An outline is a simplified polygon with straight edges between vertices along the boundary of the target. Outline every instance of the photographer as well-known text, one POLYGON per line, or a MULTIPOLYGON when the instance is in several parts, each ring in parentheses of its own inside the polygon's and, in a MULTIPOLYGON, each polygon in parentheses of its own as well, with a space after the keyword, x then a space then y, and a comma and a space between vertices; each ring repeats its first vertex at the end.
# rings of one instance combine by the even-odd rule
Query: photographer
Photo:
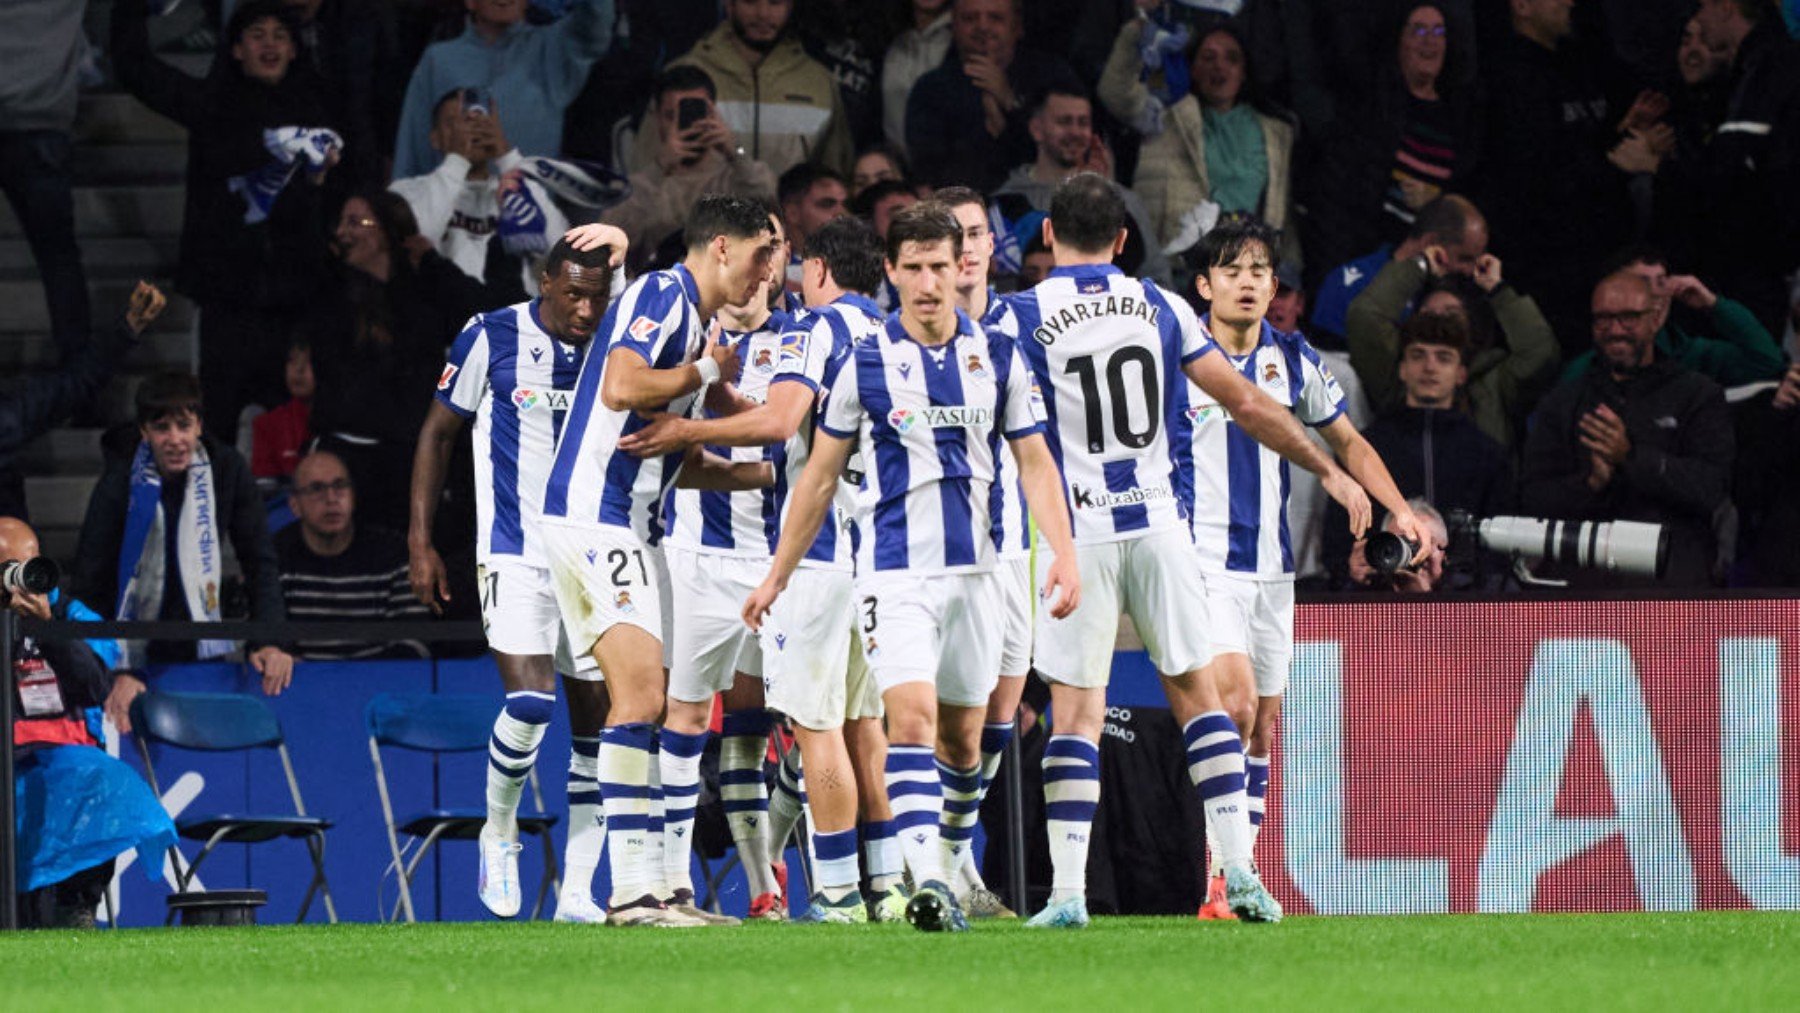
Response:
MULTIPOLYGON (((147 874, 161 867, 156 854, 174 842, 173 823, 140 777, 101 750, 99 708, 112 688, 105 652, 117 655, 113 643, 20 636, 12 641, 13 670, 7 691, 14 694, 15 797, 19 800, 19 922, 27 927, 92 927, 94 911, 112 877, 115 855, 135 846, 141 850, 147 874)), ((24 589, 20 564, 39 557, 38 539, 26 522, 0 516, 0 605, 23 617, 40 620, 94 620, 100 617, 57 589, 35 594, 24 589)))
MULTIPOLYGON (((1385 575, 1370 564, 1367 549, 1369 539, 1357 539, 1349 555, 1349 575, 1356 586, 1372 589, 1385 589, 1400 593, 1427 594, 1438 590, 1445 581, 1446 552, 1449 546, 1449 536, 1445 520, 1435 507, 1423 498, 1408 499, 1415 515, 1429 528, 1432 543, 1427 559, 1413 566, 1402 566, 1385 575)), ((1392 534, 1391 515, 1382 523, 1382 532, 1392 534)))

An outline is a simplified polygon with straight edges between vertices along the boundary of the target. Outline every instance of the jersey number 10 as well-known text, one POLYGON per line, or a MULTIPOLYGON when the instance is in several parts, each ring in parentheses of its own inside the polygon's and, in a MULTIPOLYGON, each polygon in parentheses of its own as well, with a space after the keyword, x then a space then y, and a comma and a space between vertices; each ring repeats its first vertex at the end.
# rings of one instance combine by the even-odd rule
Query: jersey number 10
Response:
POLYGON ((1105 415, 1110 408, 1114 438, 1125 448, 1142 449, 1151 445, 1158 435, 1161 413, 1157 363, 1151 351, 1141 346, 1128 346, 1115 350, 1107 360, 1104 371, 1108 396, 1103 403, 1099 377, 1094 355, 1084 355, 1071 358, 1064 372, 1078 375, 1082 389, 1089 454, 1106 454, 1105 415), (1134 428, 1130 389, 1125 374, 1126 365, 1137 364, 1146 418, 1144 429, 1134 428))

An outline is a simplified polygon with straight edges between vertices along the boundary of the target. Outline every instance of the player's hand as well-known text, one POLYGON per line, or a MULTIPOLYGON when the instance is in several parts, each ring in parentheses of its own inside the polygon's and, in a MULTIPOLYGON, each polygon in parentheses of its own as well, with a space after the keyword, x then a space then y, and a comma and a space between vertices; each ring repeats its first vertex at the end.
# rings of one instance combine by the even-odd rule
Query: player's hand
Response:
POLYGON ((1415 567, 1424 563, 1431 555, 1436 546, 1432 531, 1412 510, 1408 509, 1391 514, 1388 523, 1392 532, 1419 547, 1408 564, 1415 567))
POLYGON ((1321 485, 1330 497, 1342 506, 1349 515, 1349 524, 1352 535, 1358 539, 1362 538, 1368 529, 1371 521, 1371 507, 1366 491, 1342 469, 1335 469, 1321 480, 1321 485))
POLYGON ((1080 578, 1076 558, 1071 554, 1056 556, 1047 572, 1045 582, 1040 591, 1040 596, 1043 600, 1051 602, 1050 613, 1053 618, 1062 619, 1073 613, 1080 603, 1080 578))
POLYGON ((1710 310, 1718 303, 1718 296, 1694 275, 1674 275, 1666 279, 1666 295, 1690 308, 1700 310, 1710 310))
POLYGON ((759 631, 766 615, 785 587, 785 581, 778 581, 771 573, 762 583, 757 586, 746 600, 741 615, 747 627, 753 631, 759 631))
POLYGON ((635 457, 643 458, 658 457, 682 451, 692 443, 686 436, 686 419, 672 414, 660 412, 650 416, 651 421, 647 426, 619 439, 618 448, 635 457))
POLYGON ((126 323, 134 335, 141 335, 162 312, 168 303, 163 293, 156 286, 145 280, 139 280, 130 296, 126 316, 126 323))
POLYGON ((115 675, 112 687, 103 705, 106 716, 121 733, 128 733, 132 730, 129 716, 131 702, 148 690, 146 684, 135 676, 122 672, 115 675))
POLYGON ((615 226, 601 223, 574 226, 565 233, 563 238, 579 251, 586 251, 605 246, 611 251, 609 265, 616 269, 625 262, 629 241, 627 234, 615 226))
POLYGON ((1492 294, 1503 281, 1503 264, 1499 258, 1490 253, 1481 255, 1475 262, 1473 280, 1485 292, 1492 294))
POLYGON ((439 554, 432 545, 409 550, 408 576, 412 590, 416 598, 438 615, 443 615, 443 604, 451 599, 446 568, 439 554))
POLYGON ((278 696, 290 685, 294 663, 293 657, 278 647, 272 646, 265 646, 252 653, 249 659, 252 665, 262 677, 262 689, 267 696, 278 696))
POLYGON ((711 359, 719 366, 722 382, 735 383, 741 373, 741 361, 736 347, 719 340, 720 333, 716 326, 709 338, 709 344, 702 354, 711 359))

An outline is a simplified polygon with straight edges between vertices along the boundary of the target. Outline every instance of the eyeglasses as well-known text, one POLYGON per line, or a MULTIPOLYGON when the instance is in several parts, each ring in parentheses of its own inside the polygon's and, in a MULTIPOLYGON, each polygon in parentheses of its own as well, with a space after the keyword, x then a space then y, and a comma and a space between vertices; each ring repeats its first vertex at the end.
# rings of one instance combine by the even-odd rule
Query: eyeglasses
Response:
POLYGON ((1649 316, 1652 311, 1648 309, 1641 310, 1612 312, 1597 312, 1592 314, 1592 323, 1595 329, 1605 328, 1614 325, 1629 325, 1649 316))
POLYGON ((1410 25, 1406 27, 1405 32, 1417 38, 1424 38, 1428 37, 1439 38, 1445 37, 1447 33, 1446 25, 1410 25))
POLYGON ((346 225, 358 228, 374 228, 379 224, 377 220, 369 217, 348 217, 343 220, 346 225))
POLYGON ((328 483, 322 482, 315 482, 304 486, 296 487, 295 493, 303 498, 314 499, 323 499, 333 495, 347 495, 353 488, 350 480, 346 478, 341 478, 328 483))

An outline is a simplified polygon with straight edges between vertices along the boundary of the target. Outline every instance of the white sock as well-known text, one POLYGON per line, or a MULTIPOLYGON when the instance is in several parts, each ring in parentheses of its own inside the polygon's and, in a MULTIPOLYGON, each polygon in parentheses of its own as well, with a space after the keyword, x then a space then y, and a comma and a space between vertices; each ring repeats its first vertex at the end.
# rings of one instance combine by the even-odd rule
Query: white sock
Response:
POLYGON ((649 829, 645 862, 647 873, 652 883, 652 891, 657 898, 667 900, 671 892, 667 882, 665 853, 666 805, 661 783, 660 766, 660 727, 652 733, 648 774, 649 800, 649 829))
POLYGON ((516 814, 523 788, 535 762, 537 750, 554 710, 555 695, 530 691, 507 693, 505 705, 496 719, 490 740, 486 795, 488 824, 504 839, 515 842, 518 837, 516 814))
POLYGON ((790 749, 777 769, 775 789, 769 803, 769 826, 767 839, 771 854, 778 858, 784 855, 795 827, 803 814, 806 801, 804 778, 799 749, 790 749))
POLYGON ((660 866, 653 872, 649 864, 651 812, 649 786, 654 763, 651 751, 654 729, 646 722, 609 727, 603 732, 597 761, 605 820, 606 854, 611 882, 610 906, 633 902, 652 892, 661 874, 660 866))
POLYGON ((1049 847, 1053 868, 1052 903, 1085 896, 1086 870, 1092 826, 1100 793, 1098 744, 1074 735, 1054 735, 1047 744, 1042 762, 1049 847))
POLYGON ((960 894, 980 881, 978 874, 971 880, 964 870, 973 866, 973 835, 979 819, 981 775, 979 766, 961 770, 949 766, 939 760, 936 765, 943 789, 943 811, 940 823, 940 842, 943 866, 952 889, 960 894))
POLYGON ((604 817, 598 778, 598 756, 600 741, 598 737, 573 736, 568 782, 569 813, 564 856, 565 868, 562 885, 562 896, 592 898, 592 880, 602 853, 605 837, 604 817))
POLYGON ((660 732, 659 770, 665 808, 663 841, 665 880, 671 891, 694 893, 691 873, 692 841, 699 788, 701 758, 709 733, 705 731, 691 735, 675 732, 665 728, 660 732))
POLYGON ((874 893, 883 894, 901 882, 904 872, 904 863, 893 821, 866 822, 862 827, 864 863, 870 878, 871 888, 874 893))
POLYGON ((828 900, 839 900, 856 890, 860 878, 857 860, 857 833, 854 827, 842 831, 823 833, 816 830, 812 832, 813 867, 818 890, 828 900))
POLYGON ((1210 711, 1193 719, 1182 728, 1190 780, 1195 786, 1209 825, 1217 839, 1221 864, 1227 870, 1250 863, 1253 842, 1248 815, 1242 741, 1235 723, 1222 711, 1210 711))
POLYGON ((892 743, 889 749, 885 770, 885 778, 894 824, 906 862, 917 887, 931 881, 944 882, 939 829, 942 814, 943 792, 931 746, 892 743))
POLYGON ((763 772, 764 759, 768 746, 769 714, 765 709, 724 713, 721 728, 720 770, 720 794, 727 821, 752 898, 780 890, 772 866, 770 840, 770 798, 763 772))

